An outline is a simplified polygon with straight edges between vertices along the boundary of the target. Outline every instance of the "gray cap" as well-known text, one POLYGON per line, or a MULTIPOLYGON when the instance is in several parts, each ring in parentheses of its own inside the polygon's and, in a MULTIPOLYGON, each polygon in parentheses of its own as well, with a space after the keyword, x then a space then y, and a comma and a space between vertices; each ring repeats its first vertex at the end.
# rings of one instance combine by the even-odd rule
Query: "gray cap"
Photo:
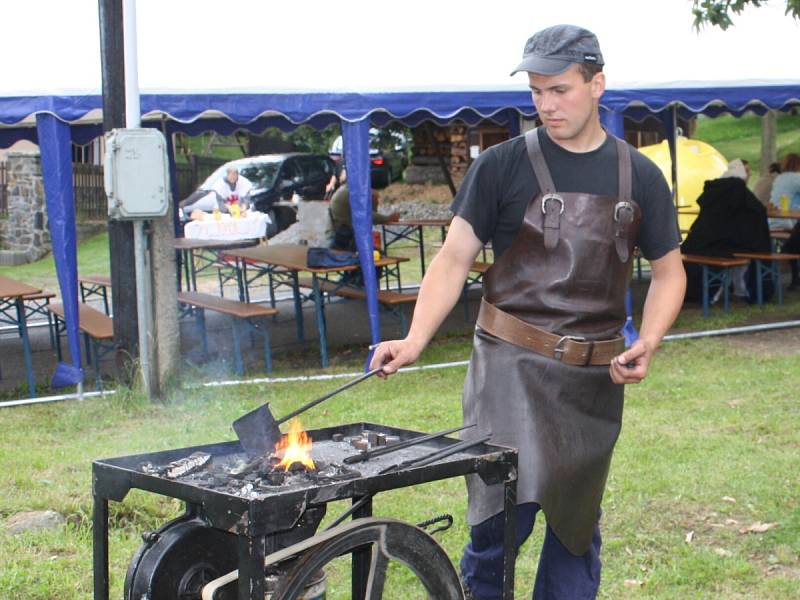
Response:
POLYGON ((511 74, 523 71, 544 75, 555 75, 564 71, 572 64, 583 63, 599 65, 604 64, 597 37, 591 32, 575 25, 556 25, 538 32, 527 40, 523 53, 523 60, 511 74))

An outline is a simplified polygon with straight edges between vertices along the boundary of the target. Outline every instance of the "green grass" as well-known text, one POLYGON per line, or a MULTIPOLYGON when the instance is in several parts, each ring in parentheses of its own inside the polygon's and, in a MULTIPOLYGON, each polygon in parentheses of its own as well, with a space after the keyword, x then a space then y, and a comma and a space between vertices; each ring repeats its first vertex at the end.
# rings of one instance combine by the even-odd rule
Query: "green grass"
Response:
MULTIPOLYGON (((0 275, 4 275, 50 291, 58 291, 58 283, 55 271, 54 259, 51 253, 43 258, 30 264, 14 266, 0 266, 0 275)), ((78 247, 78 272, 85 275, 102 274, 108 275, 110 269, 108 235, 104 233, 85 240, 78 247)))
MULTIPOLYGON (((712 145, 729 160, 737 158, 747 159, 753 172, 750 181, 751 186, 757 181, 759 175, 761 151, 761 117, 750 114, 738 118, 730 115, 724 115, 716 118, 698 117, 697 126, 694 137, 712 145)), ((789 152, 800 153, 800 114, 780 113, 777 118, 776 131, 777 156, 779 161, 789 152)))
MULTIPOLYGON (((800 385, 799 354, 754 356, 720 338, 666 344, 645 384, 628 388, 625 421, 604 501, 603 598, 739 598, 794 599, 800 576, 800 482, 796 464, 799 448, 800 409, 794 392, 800 385), (757 521, 779 524, 765 533, 741 534, 739 530, 757 521)), ((14 599, 86 598, 91 594, 90 465, 93 459, 214 442, 233 438, 229 422, 247 410, 269 400, 274 414, 282 414, 334 387, 329 381, 185 390, 165 405, 149 405, 133 392, 109 398, 0 411, 3 435, 0 444, 0 519, 22 510, 53 508, 66 516, 69 524, 57 532, 0 537, 0 597, 14 599)), ((429 431, 460 423, 460 392, 466 369, 458 368, 402 374, 387 381, 369 381, 308 412, 303 419, 308 428, 366 420, 429 431)), ((438 538, 450 557, 457 561, 467 536, 464 485, 459 479, 380 494, 375 500, 375 512, 414 523, 445 511, 455 515, 456 525, 438 538)), ((111 564, 113 598, 120 598, 125 571, 143 531, 155 528, 182 511, 178 502, 135 491, 122 502, 111 502, 111 564)), ((528 598, 543 528, 539 525, 518 562, 517 598, 528 598)), ((463 359, 469 352, 468 340, 450 339, 435 343, 424 356, 425 363, 463 359)), ((409 573, 394 572, 392 598, 420 597, 408 591, 409 573)), ((341 503, 329 507, 327 520, 345 508, 341 503)), ((330 587, 341 589, 335 574, 345 569, 334 568, 330 587)), ((330 593, 329 598, 348 598, 350 593, 330 593)), ((356 362, 340 368, 358 369, 356 362)))

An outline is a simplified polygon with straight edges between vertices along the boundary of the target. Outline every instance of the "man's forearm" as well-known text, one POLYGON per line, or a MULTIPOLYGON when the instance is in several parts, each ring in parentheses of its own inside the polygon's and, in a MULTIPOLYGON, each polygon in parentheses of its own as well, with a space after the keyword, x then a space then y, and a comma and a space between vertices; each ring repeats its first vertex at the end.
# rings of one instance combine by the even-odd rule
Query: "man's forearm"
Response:
POLYGON ((678 251, 674 251, 662 263, 653 265, 653 277, 647 295, 644 306, 640 337, 655 348, 659 345, 661 340, 673 323, 682 307, 686 285, 685 275, 678 251))

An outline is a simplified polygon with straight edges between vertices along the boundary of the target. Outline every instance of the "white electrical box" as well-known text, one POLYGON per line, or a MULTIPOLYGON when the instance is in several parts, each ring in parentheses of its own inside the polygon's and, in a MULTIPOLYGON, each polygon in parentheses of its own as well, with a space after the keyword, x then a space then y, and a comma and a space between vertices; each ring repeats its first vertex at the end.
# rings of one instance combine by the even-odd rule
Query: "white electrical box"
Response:
POLYGON ((104 163, 104 181, 108 204, 108 214, 111 219, 128 220, 136 220, 147 219, 166 215, 169 207, 169 172, 165 138, 160 131, 150 128, 139 129, 116 129, 106 134, 106 151, 104 163))

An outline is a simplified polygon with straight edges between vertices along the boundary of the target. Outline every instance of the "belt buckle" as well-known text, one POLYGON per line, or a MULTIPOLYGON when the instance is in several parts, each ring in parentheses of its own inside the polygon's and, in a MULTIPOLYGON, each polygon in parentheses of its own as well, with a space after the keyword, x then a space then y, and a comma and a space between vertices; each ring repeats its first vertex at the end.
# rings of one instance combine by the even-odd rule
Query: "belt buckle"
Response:
POLYGON ((553 356, 556 360, 561 361, 566 350, 563 346, 568 341, 580 342, 583 343, 587 341, 585 337, 576 336, 570 335, 565 335, 560 337, 560 338, 555 345, 553 351, 553 356))

